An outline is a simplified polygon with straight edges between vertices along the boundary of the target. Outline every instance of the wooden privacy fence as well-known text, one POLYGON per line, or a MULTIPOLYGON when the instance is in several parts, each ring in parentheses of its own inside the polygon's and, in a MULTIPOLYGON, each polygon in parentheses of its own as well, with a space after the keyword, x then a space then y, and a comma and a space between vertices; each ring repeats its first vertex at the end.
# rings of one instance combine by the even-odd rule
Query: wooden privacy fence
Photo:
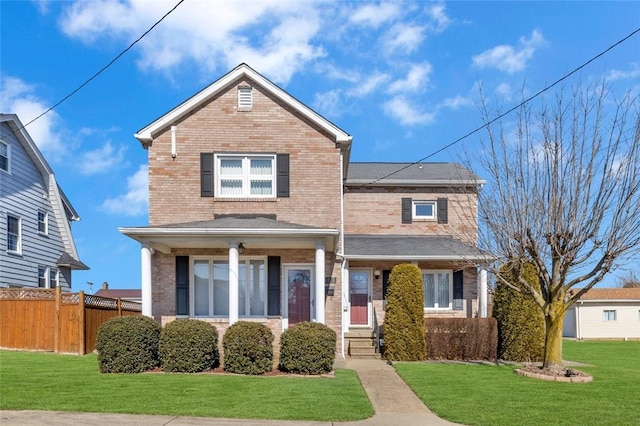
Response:
POLYGON ((141 304, 125 300, 108 298, 85 294, 81 291, 77 293, 62 292, 59 287, 55 289, 0 289, 0 348, 11 349, 40 350, 83 355, 95 351, 98 327, 112 317, 141 315, 141 304))

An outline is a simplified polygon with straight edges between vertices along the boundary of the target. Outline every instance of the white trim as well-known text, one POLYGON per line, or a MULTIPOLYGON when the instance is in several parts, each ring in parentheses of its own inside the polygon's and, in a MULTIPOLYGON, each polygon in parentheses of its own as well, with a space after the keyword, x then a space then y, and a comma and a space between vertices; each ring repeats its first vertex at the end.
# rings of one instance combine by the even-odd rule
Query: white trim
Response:
POLYGON ((424 299, 423 307, 425 311, 453 311, 453 270, 447 269, 425 269, 421 271, 421 278, 426 274, 433 274, 435 279, 434 282, 434 307, 428 307, 424 306, 426 303, 426 292, 424 292, 424 278, 422 285, 423 285, 424 299), (448 304, 446 307, 442 307, 438 306, 437 295, 438 282, 437 278, 438 274, 444 274, 448 274, 449 280, 449 284, 448 288, 449 298, 448 304))
POLYGON ((412 221, 433 221, 437 220, 437 201, 431 200, 418 200, 412 199, 412 221), (432 213, 430 216, 420 215, 417 214, 417 209, 418 205, 430 205, 432 208, 432 213))
POLYGON ((8 142, 4 140, 0 140, 0 143, 6 146, 7 154, 6 158, 7 158, 7 170, 0 168, 0 172, 8 173, 10 176, 12 167, 11 166, 11 144, 8 142))
POLYGON ((211 228, 147 228, 121 227, 117 229, 122 233, 131 237, 175 236, 192 236, 196 235, 211 236, 217 235, 222 236, 236 235, 241 236, 260 236, 264 235, 291 236, 315 236, 319 235, 326 236, 335 236, 339 235, 339 231, 334 229, 294 229, 272 228, 227 228, 223 229, 211 228))
POLYGON ((141 251, 141 290, 142 314, 145 316, 152 317, 152 280, 151 263, 152 250, 148 244, 142 244, 141 251))
POLYGON ((428 255, 424 256, 416 255, 349 255, 345 254, 344 259, 357 260, 401 260, 408 261, 431 260, 437 261, 444 260, 442 261, 463 260, 486 260, 490 257, 478 255, 471 255, 467 256, 463 255, 428 255))
POLYGON ((6 252, 11 254, 22 255, 23 236, 22 223, 22 217, 11 213, 6 213, 6 227, 5 229, 6 233, 6 237, 5 248, 6 252), (9 218, 17 219, 18 223, 17 243, 15 250, 9 248, 9 218))
POLYGON ((315 282, 318 283, 315 287, 315 298, 316 302, 315 307, 315 313, 314 317, 315 321, 324 324, 326 323, 325 318, 325 263, 325 246, 324 241, 316 241, 315 258, 315 282))
POLYGON ((214 156, 214 165, 215 193, 220 198, 224 198, 233 199, 238 198, 265 199, 275 199, 277 194, 276 163, 276 154, 246 153, 241 154, 231 153, 216 153, 214 156), (251 175, 251 160, 271 160, 271 173, 268 175, 251 175), (237 175, 223 175, 221 165, 222 161, 227 159, 232 160, 239 160, 241 163, 241 173, 237 175), (271 193, 263 195, 261 194, 251 194, 251 182, 260 180, 271 181, 271 193), (225 181, 236 180, 241 182, 241 194, 223 194, 222 189, 222 182, 225 181))
POLYGON ((207 102, 220 92, 239 79, 246 78, 253 80, 271 94, 311 121, 319 127, 332 135, 337 143, 351 143, 352 137, 324 118, 297 100, 261 75, 247 65, 243 63, 204 89, 133 135, 145 146, 151 143, 155 136, 172 123, 176 122, 196 108, 207 102))

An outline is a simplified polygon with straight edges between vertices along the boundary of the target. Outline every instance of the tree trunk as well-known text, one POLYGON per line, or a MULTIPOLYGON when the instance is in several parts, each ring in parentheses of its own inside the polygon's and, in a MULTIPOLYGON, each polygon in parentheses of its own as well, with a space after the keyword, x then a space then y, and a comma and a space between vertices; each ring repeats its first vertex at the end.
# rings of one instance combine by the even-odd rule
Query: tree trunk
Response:
POLYGON ((561 307, 559 306, 552 306, 551 313, 545 314, 545 343, 543 363, 543 368, 562 368, 562 346, 563 324, 564 314, 556 314, 561 307))

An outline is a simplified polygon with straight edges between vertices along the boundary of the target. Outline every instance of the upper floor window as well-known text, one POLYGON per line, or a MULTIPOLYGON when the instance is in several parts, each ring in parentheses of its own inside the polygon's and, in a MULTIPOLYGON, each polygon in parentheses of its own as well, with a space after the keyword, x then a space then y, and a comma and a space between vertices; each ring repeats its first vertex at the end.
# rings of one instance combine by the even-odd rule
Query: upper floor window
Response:
POLYGON ((0 170, 2 170, 9 173, 10 148, 9 145, 5 142, 4 141, 0 141, 0 170))
POLYGON ((47 286, 47 268, 43 266, 39 266, 41 267, 38 267, 38 287, 41 288, 46 288, 47 286))
POLYGON ((21 243, 22 245, 21 236, 21 220, 19 217, 11 215, 7 215, 7 251, 17 253, 21 253, 21 243))
POLYGON ((275 155, 216 155, 216 191, 221 197, 238 198, 260 198, 275 197, 275 181, 276 176, 275 169, 275 155))
POLYGON ((423 271, 422 273, 424 293, 424 307, 427 309, 452 309, 453 282, 452 277, 452 271, 444 270, 434 270, 432 271, 423 271))
POLYGON ((52 267, 49 271, 49 288, 54 288, 58 287, 59 283, 58 284, 59 279, 58 270, 52 267))
POLYGON ((436 205, 436 201, 425 201, 413 200, 412 205, 412 216, 413 220, 436 220, 436 212, 437 210, 436 205))
POLYGON ((615 310, 604 310, 603 313, 603 321, 616 321, 617 319, 617 311, 615 310))
POLYGON ((48 213, 42 210, 38 211, 38 231, 40 234, 47 235, 48 233, 48 213))

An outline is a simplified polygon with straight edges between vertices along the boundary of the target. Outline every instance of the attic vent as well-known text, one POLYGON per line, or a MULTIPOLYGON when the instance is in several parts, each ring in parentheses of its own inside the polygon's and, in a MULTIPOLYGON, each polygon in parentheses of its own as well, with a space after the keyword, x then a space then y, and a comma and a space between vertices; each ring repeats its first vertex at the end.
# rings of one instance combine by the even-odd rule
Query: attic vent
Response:
POLYGON ((250 111, 252 108, 252 87, 248 86, 238 86, 238 110, 245 111, 250 111))

